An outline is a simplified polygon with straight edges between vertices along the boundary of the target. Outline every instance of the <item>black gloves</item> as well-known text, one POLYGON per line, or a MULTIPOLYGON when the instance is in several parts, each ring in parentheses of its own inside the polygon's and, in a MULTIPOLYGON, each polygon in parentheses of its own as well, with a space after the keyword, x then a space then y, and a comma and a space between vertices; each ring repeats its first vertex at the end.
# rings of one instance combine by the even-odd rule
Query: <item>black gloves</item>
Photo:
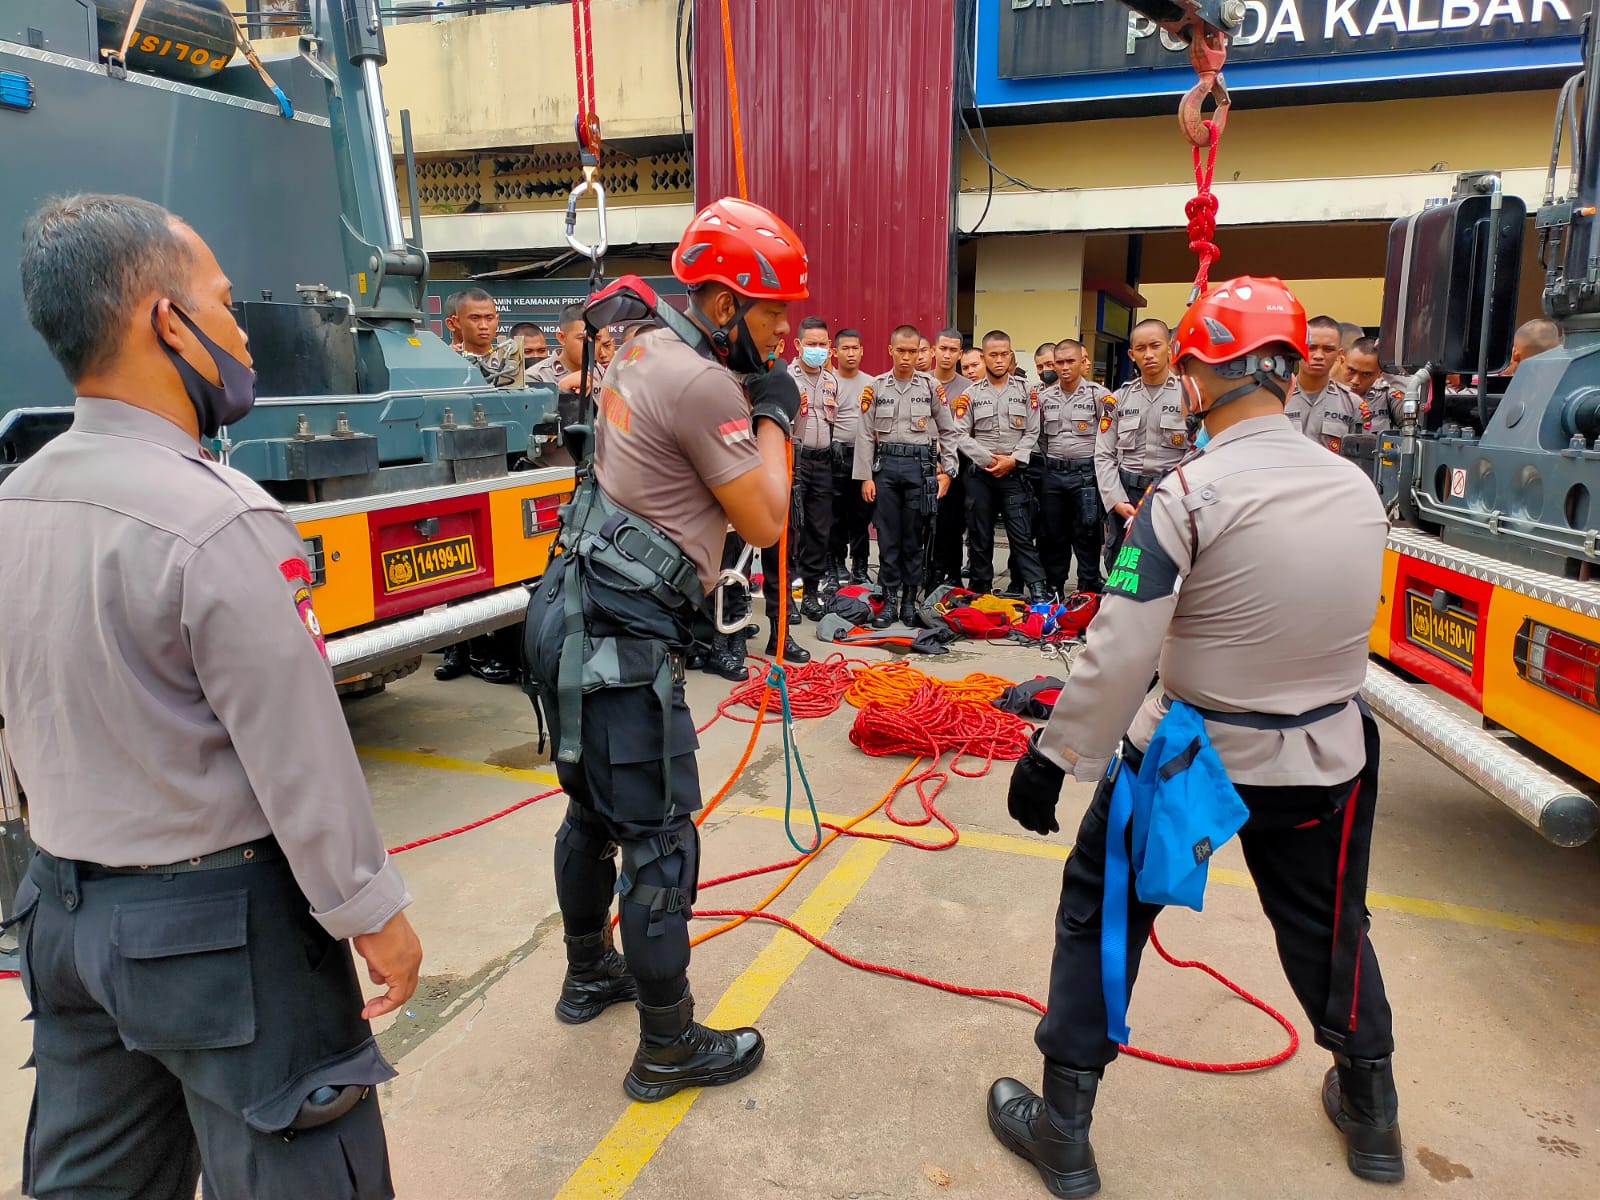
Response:
POLYGON ((1039 751, 1037 745, 1041 731, 1036 730, 1030 739, 1023 757, 1016 762, 1009 786, 1008 807, 1011 816, 1022 826, 1032 832, 1044 835, 1060 831, 1055 813, 1065 775, 1063 770, 1039 751))
POLYGON ((787 436, 791 436, 794 421, 799 413, 801 398, 798 386, 786 367, 780 363, 767 373, 749 377, 746 382, 746 391, 751 404, 753 422, 765 418, 776 422, 787 436))

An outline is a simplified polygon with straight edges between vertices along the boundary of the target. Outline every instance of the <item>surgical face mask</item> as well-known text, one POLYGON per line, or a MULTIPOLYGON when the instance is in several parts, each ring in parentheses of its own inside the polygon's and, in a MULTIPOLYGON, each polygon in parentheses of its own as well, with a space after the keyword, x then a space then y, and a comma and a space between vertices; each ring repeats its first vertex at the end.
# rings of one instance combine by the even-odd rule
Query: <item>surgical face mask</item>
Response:
POLYGON ((1040 372, 1039 377, 1041 384, 1047 386, 1055 384, 1059 378, 1058 372, 1052 369, 1045 369, 1040 372))
POLYGON ((255 402, 255 372, 204 334, 190 316, 174 303, 171 308, 211 356, 219 374, 220 384, 210 382, 184 358, 159 338, 159 308, 152 308, 151 323, 158 331, 158 345, 172 362, 197 415, 201 436, 214 438, 222 427, 238 421, 250 412, 255 402))
POLYGON ((1196 449, 1202 449, 1209 443, 1210 439, 1209 431, 1201 424, 1192 441, 1196 449))
POLYGON ((804 366, 812 370, 817 370, 824 366, 828 359, 829 352, 827 346, 806 346, 801 348, 801 359, 804 366))

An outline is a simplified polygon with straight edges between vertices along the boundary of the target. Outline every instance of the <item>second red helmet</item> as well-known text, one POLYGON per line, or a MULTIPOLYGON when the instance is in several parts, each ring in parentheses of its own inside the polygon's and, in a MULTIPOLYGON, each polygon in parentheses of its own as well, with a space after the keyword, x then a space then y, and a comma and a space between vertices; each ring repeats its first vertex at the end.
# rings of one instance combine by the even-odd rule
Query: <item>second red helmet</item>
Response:
POLYGON ((1185 313, 1174 335, 1173 364, 1191 356, 1211 365, 1239 359, 1273 345, 1288 346, 1299 359, 1307 358, 1307 321, 1303 305, 1279 278, 1241 276, 1216 285, 1193 303, 1185 313))

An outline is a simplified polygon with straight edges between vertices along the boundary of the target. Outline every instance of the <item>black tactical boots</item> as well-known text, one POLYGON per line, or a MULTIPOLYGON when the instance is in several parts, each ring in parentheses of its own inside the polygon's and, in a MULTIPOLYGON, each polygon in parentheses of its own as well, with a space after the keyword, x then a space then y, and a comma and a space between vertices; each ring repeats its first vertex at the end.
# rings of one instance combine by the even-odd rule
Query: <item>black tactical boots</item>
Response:
POLYGON ((555 1010, 557 1018, 568 1024, 585 1023, 600 1015, 608 1005, 636 999, 635 983, 621 955, 611 947, 603 931, 581 937, 564 936, 568 954, 568 969, 555 1010))
POLYGON ((1099 1073, 1074 1070, 1046 1060, 1042 1098, 1015 1079, 1003 1078, 992 1084, 987 1105, 990 1129, 1004 1146, 1035 1166, 1050 1193, 1058 1197, 1086 1197, 1100 1190, 1100 1180, 1092 1147, 1088 1138, 1099 1073))
POLYGON ((731 1083, 751 1073, 761 1063, 765 1042, 754 1028, 715 1031, 693 1021, 694 998, 688 993, 676 1004, 658 1009, 639 1004, 641 1038, 632 1065, 624 1080, 624 1091, 637 1102, 660 1101, 687 1087, 716 1086, 731 1083))
POLYGON ((1398 1102, 1390 1059, 1353 1059, 1335 1054, 1335 1064, 1324 1077, 1321 1095, 1324 1111, 1346 1140, 1348 1169, 1358 1177, 1375 1182, 1402 1182, 1405 1173, 1402 1142, 1398 1124, 1398 1102))

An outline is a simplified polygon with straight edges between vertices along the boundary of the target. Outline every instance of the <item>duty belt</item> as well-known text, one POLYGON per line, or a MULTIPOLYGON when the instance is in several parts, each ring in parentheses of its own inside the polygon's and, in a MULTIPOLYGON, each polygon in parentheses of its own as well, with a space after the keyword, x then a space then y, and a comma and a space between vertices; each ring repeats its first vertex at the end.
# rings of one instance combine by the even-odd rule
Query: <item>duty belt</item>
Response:
POLYGON ((1044 459, 1045 466, 1048 470, 1087 474, 1093 474, 1094 468, 1094 459, 1090 456, 1082 458, 1073 459, 1048 457, 1044 459))
POLYGON ((1135 504, 1147 489, 1161 478, 1160 473, 1146 474, 1139 474, 1119 469, 1119 476, 1125 490, 1135 504))
POLYGON ((834 453, 831 443, 829 447, 811 447, 801 446, 797 448, 797 457, 803 459, 819 459, 831 461, 834 453))
POLYGON ((879 452, 887 455, 901 457, 932 458, 935 449, 931 443, 914 444, 885 442, 878 445, 879 452))
MULTIPOLYGON (((1282 714, 1220 710, 1190 704, 1205 720, 1222 724, 1259 730, 1284 730, 1308 726, 1338 714, 1350 705, 1351 699, 1322 705, 1299 714, 1282 714)), ((1168 693, 1164 698, 1169 707, 1175 702, 1168 693)))
MULTIPOLYGON (((155 865, 127 865, 109 866, 89 861, 73 860, 81 878, 90 878, 112 876, 160 876, 201 872, 249 865, 283 861, 285 857, 275 838, 270 836, 177 862, 155 865)), ((46 865, 51 866, 63 861, 41 848, 37 852, 46 865)))

